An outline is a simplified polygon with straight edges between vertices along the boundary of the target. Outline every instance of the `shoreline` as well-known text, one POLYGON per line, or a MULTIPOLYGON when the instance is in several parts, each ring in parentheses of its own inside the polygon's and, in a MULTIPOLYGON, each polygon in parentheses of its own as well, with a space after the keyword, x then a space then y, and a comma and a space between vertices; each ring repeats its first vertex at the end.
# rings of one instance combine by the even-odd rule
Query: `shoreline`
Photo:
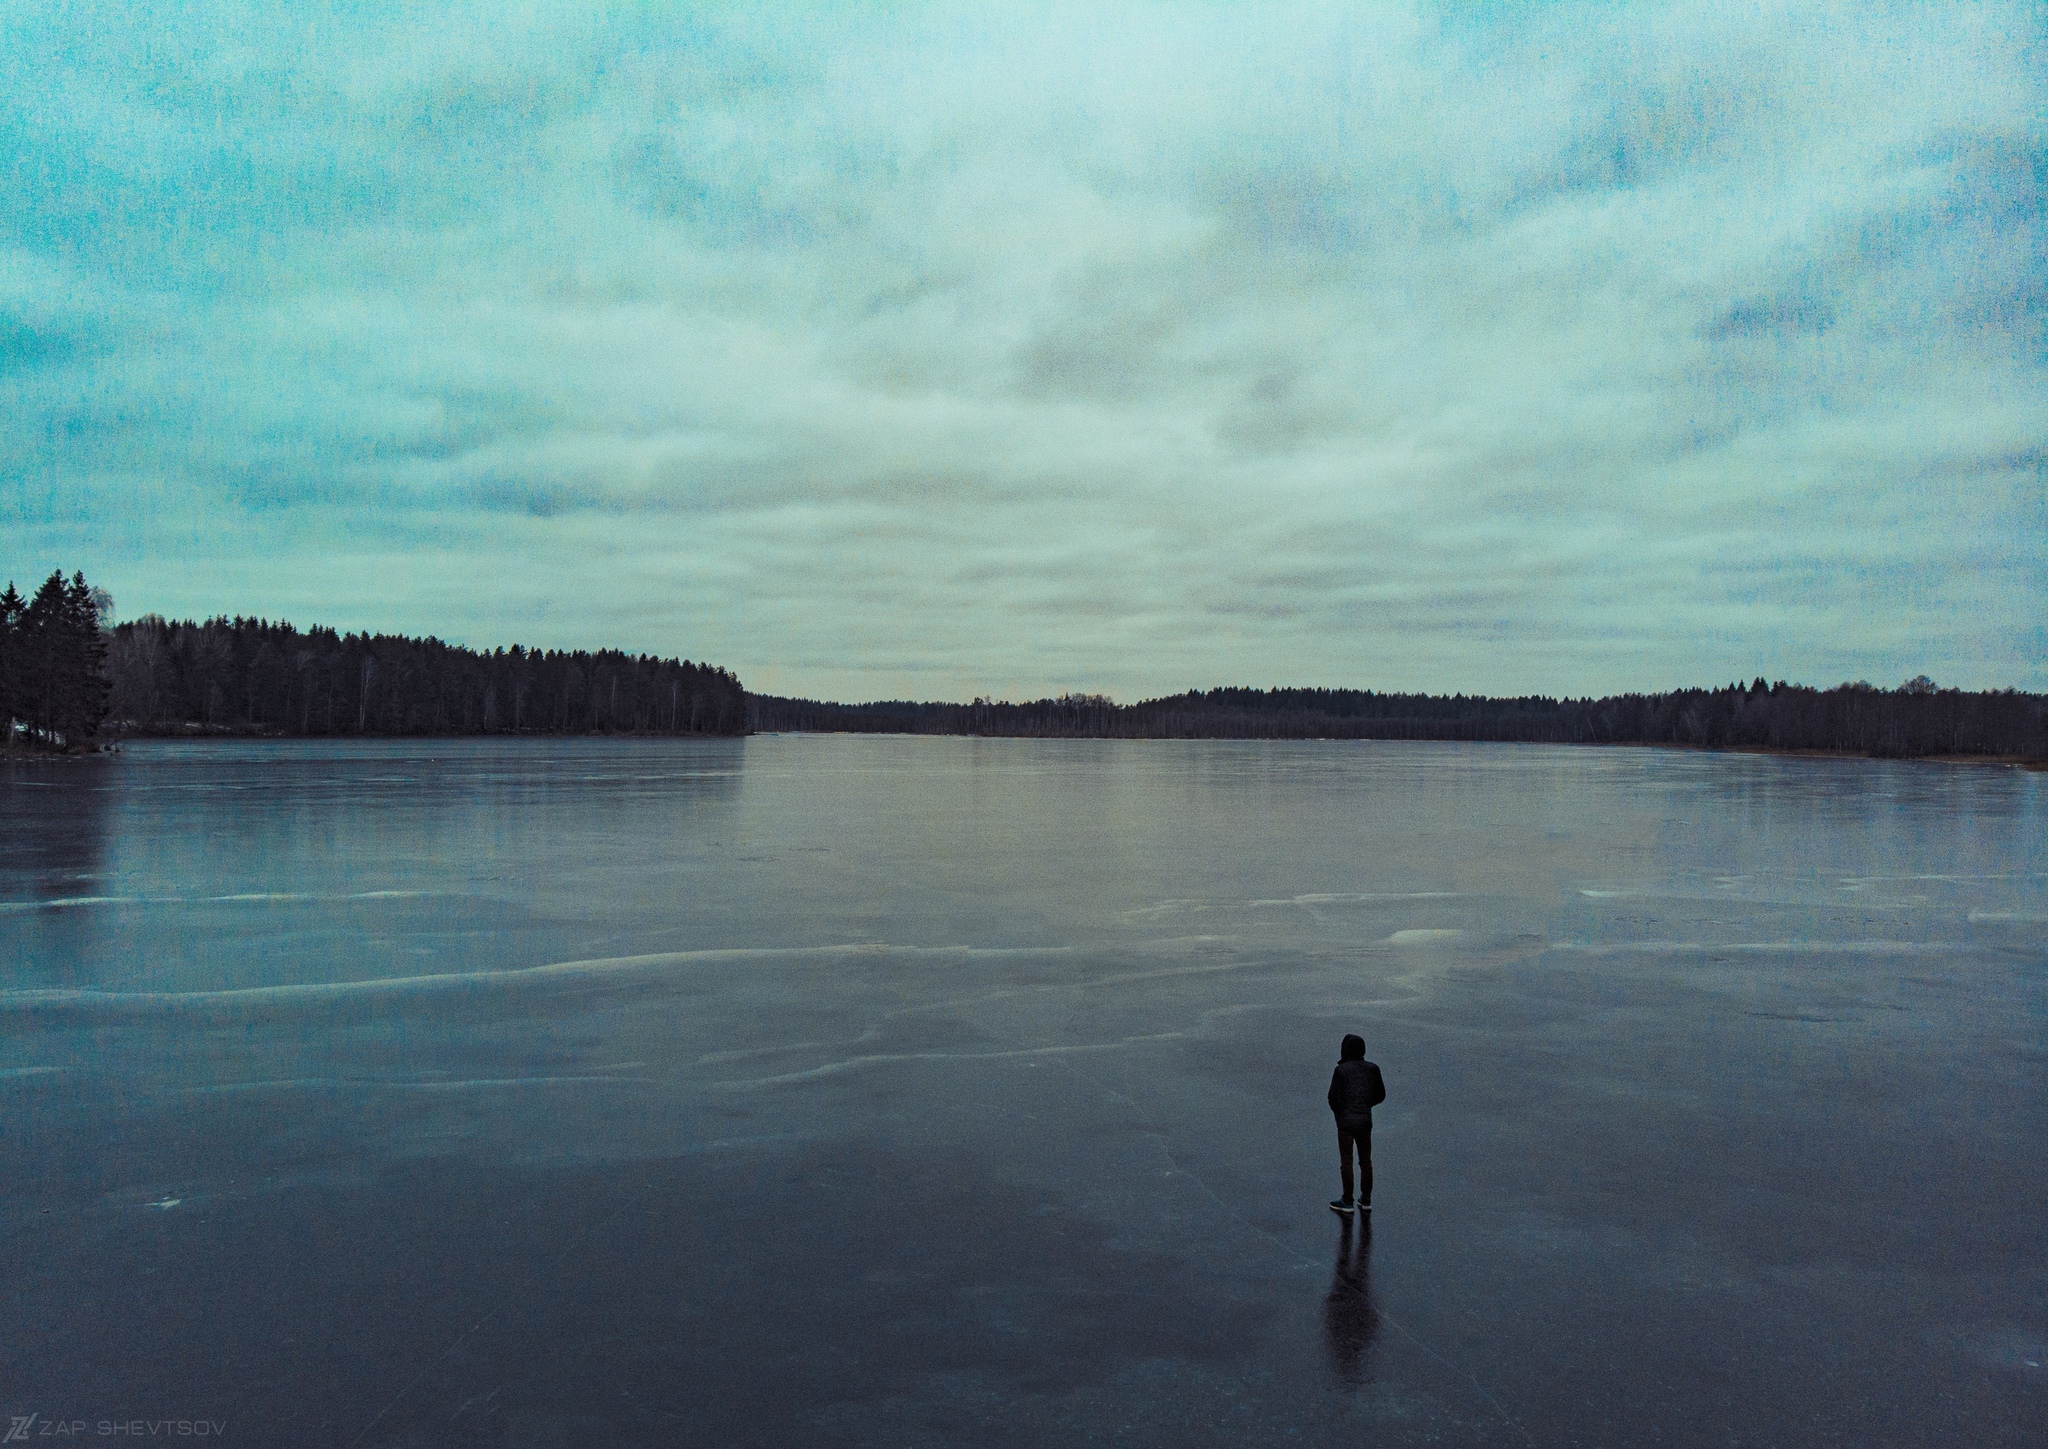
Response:
POLYGON ((675 740, 742 739, 757 735, 860 736, 883 738, 1042 739, 1233 741, 1243 743, 1316 743, 1491 744, 1659 750, 1815 759, 1848 759, 1961 766, 1997 766, 2037 773, 2048 772, 2048 759, 2011 754, 1985 755, 1962 754, 1886 755, 1863 750, 1798 748, 1754 745, 1709 745, 1654 741, 1556 741, 1392 739, 1366 736, 1260 736, 983 734, 944 731, 767 730, 736 734, 641 732, 543 733, 533 732, 292 735, 256 730, 237 730, 215 726, 184 731, 135 731, 118 733, 90 752, 0 752, 0 761, 15 762, 94 759, 116 752, 129 742, 165 740, 188 743, 415 740, 585 740, 608 739, 675 740))
POLYGON ((1984 766, 2000 766, 2038 772, 2048 771, 2048 759, 2013 754, 1981 755, 1959 754, 1885 755, 1864 751, 1742 745, 1716 746, 1663 742, 1611 742, 1604 745, 1587 745, 1593 747, 1661 749, 1724 754, 1745 754, 1792 758, 1835 759, 1862 759, 1899 762, 1984 766))

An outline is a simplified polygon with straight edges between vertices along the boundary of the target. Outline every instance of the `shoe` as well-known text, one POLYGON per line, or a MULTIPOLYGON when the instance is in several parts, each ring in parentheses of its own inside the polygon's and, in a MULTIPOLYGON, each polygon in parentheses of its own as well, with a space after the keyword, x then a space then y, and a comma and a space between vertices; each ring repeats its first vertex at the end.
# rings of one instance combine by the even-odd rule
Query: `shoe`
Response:
POLYGON ((1373 1206, 1369 1203, 1358 1203, 1356 1206, 1357 1211, 1364 1213, 1370 1213, 1373 1206))
POLYGON ((1355 1208, 1352 1203, 1344 1199, 1332 1200, 1329 1205, 1331 1210, 1345 1216, 1353 1215, 1355 1208))

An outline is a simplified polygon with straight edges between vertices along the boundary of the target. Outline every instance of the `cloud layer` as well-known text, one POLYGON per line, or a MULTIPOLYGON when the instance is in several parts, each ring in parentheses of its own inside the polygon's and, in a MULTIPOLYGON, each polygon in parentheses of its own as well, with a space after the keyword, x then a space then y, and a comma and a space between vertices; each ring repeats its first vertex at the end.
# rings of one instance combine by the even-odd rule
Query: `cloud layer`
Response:
POLYGON ((727 662, 755 688, 853 698, 1102 689, 1124 698, 1222 682, 1578 693, 1753 676, 2048 687, 2048 110, 2038 7, 1546 7, 1539 12, 1346 7, 800 8, 15 4, 0 17, 0 566, 25 577, 60 563, 109 582, 124 612, 254 612, 493 643, 614 644, 727 662))

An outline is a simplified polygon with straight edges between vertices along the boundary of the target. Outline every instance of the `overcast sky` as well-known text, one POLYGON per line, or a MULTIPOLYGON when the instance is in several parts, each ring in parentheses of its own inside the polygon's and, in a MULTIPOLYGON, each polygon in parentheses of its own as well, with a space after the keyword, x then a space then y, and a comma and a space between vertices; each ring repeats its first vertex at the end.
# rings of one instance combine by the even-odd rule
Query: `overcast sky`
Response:
POLYGON ((249 613, 494 644, 611 645, 724 662, 755 689, 843 698, 1154 694, 1225 683, 1583 693, 1765 676, 2048 688, 2048 60, 2042 6, 1616 6, 923 8, 90 2, 0 6, 0 570, 28 583, 61 564, 111 588, 119 615, 249 613))

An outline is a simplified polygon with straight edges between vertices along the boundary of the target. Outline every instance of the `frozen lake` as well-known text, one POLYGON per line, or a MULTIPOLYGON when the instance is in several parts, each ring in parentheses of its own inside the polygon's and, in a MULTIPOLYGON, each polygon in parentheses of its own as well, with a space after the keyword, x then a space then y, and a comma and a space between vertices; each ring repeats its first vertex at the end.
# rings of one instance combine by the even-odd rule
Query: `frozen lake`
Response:
POLYGON ((136 744, 115 760, 0 768, 0 1089, 8 1170, 0 1410, 40 1425, 188 1421, 244 1445, 1117 1444, 2040 1445, 2048 1429, 2048 776, 1994 768, 1515 746, 765 737, 743 740, 136 744), (1337 1185, 1325 1083, 1347 1029, 1384 1068, 1375 1222, 1351 1232, 1323 1206, 1337 1185))

